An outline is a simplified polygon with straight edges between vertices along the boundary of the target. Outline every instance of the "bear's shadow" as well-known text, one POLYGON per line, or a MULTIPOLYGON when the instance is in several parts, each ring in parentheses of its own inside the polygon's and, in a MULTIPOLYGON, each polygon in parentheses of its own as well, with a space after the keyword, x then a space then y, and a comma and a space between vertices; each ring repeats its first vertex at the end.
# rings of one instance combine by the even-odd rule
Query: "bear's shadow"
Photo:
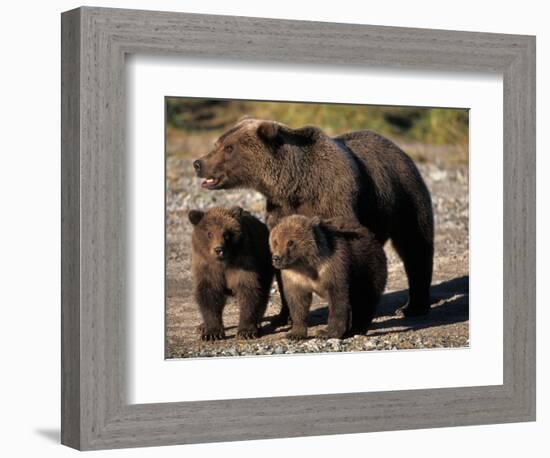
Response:
MULTIPOLYGON (((404 290, 387 293, 383 295, 375 316, 375 320, 369 328, 367 335, 374 336, 397 332, 403 332, 463 322, 469 320, 469 276, 462 276, 454 279, 442 282, 431 287, 432 307, 430 314, 418 317, 402 317, 396 315, 396 310, 407 302, 408 291, 404 290), (376 318, 384 318, 378 322, 376 318)), ((316 326, 326 324, 328 319, 328 307, 326 306, 311 311, 308 320, 309 326, 316 326)), ((286 332, 288 327, 268 331, 271 333, 286 332)), ((265 317, 268 321, 274 317, 265 317)))

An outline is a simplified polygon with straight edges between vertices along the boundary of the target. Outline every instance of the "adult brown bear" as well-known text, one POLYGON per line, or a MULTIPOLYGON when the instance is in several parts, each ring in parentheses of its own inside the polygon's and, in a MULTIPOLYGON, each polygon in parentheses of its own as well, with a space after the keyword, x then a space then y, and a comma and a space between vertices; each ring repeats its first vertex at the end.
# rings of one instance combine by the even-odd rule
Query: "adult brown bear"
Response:
MULTIPOLYGON (((373 232, 383 245, 389 238, 403 260, 409 283, 409 301, 400 311, 407 316, 427 314, 430 309, 430 287, 432 275, 434 227, 432 206, 430 194, 416 166, 409 156, 389 140, 371 131, 361 131, 330 137, 318 128, 309 126, 293 129, 278 122, 253 119, 244 119, 220 137, 211 152, 192 163, 197 175, 203 178, 202 187, 208 189, 252 188, 266 196, 267 225, 272 228, 281 217, 294 214, 327 218, 339 216, 357 220, 373 232)), ((289 317, 283 296, 283 306, 277 322, 286 321, 289 317)))

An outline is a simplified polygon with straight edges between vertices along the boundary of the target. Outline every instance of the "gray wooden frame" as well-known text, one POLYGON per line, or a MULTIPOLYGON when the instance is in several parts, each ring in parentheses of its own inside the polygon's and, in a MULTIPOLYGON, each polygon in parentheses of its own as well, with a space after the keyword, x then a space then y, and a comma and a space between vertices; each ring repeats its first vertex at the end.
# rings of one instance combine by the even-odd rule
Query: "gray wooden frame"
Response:
POLYGON ((525 36, 295 21, 82 7, 62 14, 62 443, 80 450, 331 434, 526 421, 535 420, 535 37, 525 36), (147 53, 278 62, 496 72, 504 77, 504 385, 254 399, 130 405, 125 396, 126 219, 125 80, 125 54, 147 53))

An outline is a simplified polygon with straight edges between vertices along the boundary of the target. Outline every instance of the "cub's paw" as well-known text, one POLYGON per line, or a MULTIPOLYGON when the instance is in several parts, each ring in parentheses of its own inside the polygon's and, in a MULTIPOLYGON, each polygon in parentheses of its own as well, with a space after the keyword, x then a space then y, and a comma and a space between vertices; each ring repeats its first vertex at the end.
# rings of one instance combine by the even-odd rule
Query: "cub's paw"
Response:
POLYGON ((211 329, 209 330, 203 329, 201 333, 201 340, 205 341, 209 341, 224 340, 225 338, 225 334, 223 329, 211 329))
POLYGON ((290 340, 302 340, 307 338, 307 330, 305 329, 294 329, 294 328, 286 334, 286 337, 290 340))
POLYGON ((255 328, 251 329, 239 329, 236 334, 237 338, 242 339, 247 339, 245 340, 258 338, 260 335, 259 329, 255 328))
POLYGON ((317 331, 315 335, 315 337, 322 339, 341 339, 345 333, 338 330, 337 330, 326 328, 327 329, 322 329, 317 331))

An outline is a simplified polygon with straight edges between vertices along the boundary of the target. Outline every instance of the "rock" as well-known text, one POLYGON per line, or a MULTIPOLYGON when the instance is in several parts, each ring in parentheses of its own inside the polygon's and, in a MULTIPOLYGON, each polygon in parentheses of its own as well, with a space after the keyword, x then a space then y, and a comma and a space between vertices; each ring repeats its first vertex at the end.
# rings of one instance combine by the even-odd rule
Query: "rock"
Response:
POLYGON ((368 351, 369 350, 375 349, 377 345, 376 344, 375 342, 369 340, 365 343, 365 347, 368 351))

